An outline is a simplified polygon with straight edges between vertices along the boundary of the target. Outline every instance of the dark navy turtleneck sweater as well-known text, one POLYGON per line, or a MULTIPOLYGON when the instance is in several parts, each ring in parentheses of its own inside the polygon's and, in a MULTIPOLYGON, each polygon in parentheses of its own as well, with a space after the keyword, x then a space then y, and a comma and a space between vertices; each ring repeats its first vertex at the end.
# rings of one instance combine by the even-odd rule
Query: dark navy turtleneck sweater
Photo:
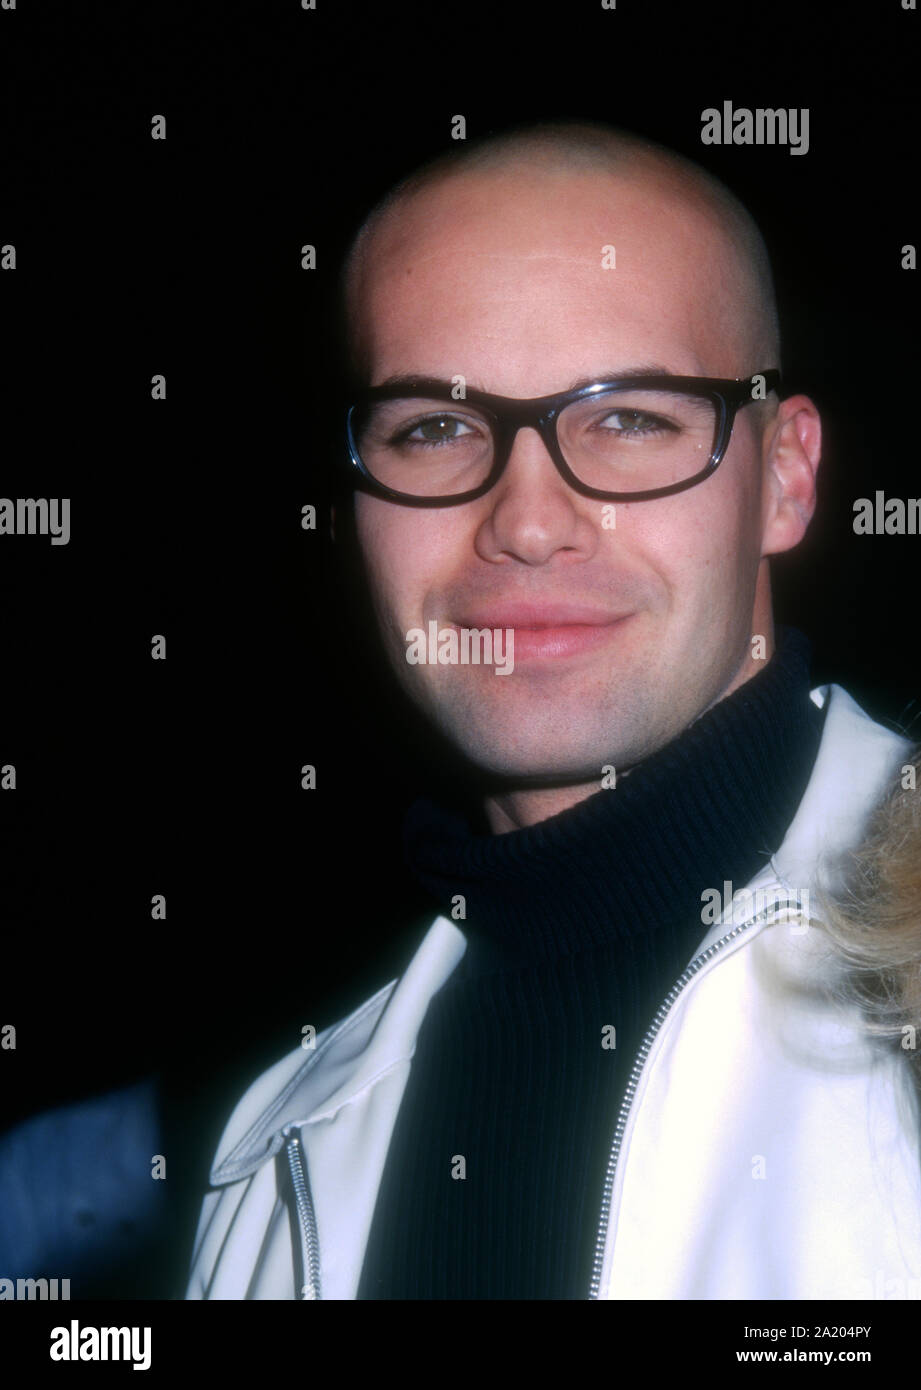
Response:
POLYGON ((762 671, 695 721, 684 733, 607 789, 534 826, 498 836, 478 833, 460 813, 422 801, 408 815, 405 838, 408 862, 446 916, 458 894, 466 900, 466 918, 457 923, 469 943, 460 964, 431 1001, 422 1025, 386 1163, 358 1291, 359 1299, 587 1299, 607 1161, 630 1069, 654 1013, 703 940, 702 896, 707 889, 744 886, 778 847, 801 799, 817 753, 824 715, 809 698, 809 642, 794 629, 779 629, 777 650, 762 671))

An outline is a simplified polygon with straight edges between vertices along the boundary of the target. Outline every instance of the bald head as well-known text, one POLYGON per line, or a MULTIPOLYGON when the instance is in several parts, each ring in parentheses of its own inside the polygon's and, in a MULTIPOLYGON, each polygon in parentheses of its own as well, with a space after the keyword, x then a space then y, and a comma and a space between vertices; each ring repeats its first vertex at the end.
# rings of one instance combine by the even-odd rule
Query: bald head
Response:
POLYGON ((555 244, 561 257, 583 256, 594 270, 601 264, 601 244, 615 243, 618 268, 628 272, 631 234, 636 256, 646 255, 650 275, 682 267, 694 309, 725 347, 717 374, 744 376, 780 364, 779 328, 769 258, 758 228, 740 201, 712 175, 682 156, 631 134, 596 125, 571 123, 533 125, 477 142, 464 143, 408 176, 375 207, 355 238, 344 268, 345 317, 349 363, 366 380, 373 358, 375 291, 381 277, 394 272, 407 278, 413 264, 438 253, 438 239, 453 238, 453 255, 459 251, 458 228, 467 228, 471 254, 520 254, 522 270, 555 244), (656 271, 654 242, 662 263, 656 271))
MULTIPOLYGON (((591 795, 602 764, 632 768, 759 669, 751 635, 772 639, 769 556, 798 543, 811 516, 820 435, 814 406, 803 397, 741 398, 721 460, 681 489, 608 503, 575 484, 560 433, 499 408, 500 428, 475 393, 529 402, 628 377, 747 379, 778 366, 777 324, 767 257, 754 222, 731 194, 696 165, 640 140, 593 126, 539 126, 459 149, 404 180, 371 215, 352 249, 346 280, 354 364, 368 386, 394 385, 405 405, 370 438, 399 455, 410 482, 436 475, 454 482, 454 502, 421 508, 367 486, 355 488, 350 510, 393 670, 409 693, 464 754, 499 783, 491 824, 528 824, 566 803, 556 794, 591 795), (504 681, 477 662, 409 662, 406 634, 429 631, 509 628, 515 636, 515 668, 504 681), (499 465, 483 491, 461 487, 490 456, 499 465), (433 393, 407 385, 433 381, 433 393)), ((624 446, 617 476, 629 479, 641 443, 683 437, 676 402, 650 408, 626 395, 623 409, 602 398, 586 420, 583 458, 605 433, 624 446)), ((699 422, 695 459, 712 447, 716 418, 699 422)))

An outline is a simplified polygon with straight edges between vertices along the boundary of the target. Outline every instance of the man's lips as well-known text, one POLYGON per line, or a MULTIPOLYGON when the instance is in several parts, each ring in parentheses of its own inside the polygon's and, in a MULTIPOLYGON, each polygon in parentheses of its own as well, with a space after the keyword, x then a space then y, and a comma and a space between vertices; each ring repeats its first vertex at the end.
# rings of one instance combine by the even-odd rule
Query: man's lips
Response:
POLYGON ((499 602, 465 613, 457 627, 514 630, 514 662, 570 656, 589 650, 609 640, 612 634, 631 614, 616 614, 588 605, 499 602))

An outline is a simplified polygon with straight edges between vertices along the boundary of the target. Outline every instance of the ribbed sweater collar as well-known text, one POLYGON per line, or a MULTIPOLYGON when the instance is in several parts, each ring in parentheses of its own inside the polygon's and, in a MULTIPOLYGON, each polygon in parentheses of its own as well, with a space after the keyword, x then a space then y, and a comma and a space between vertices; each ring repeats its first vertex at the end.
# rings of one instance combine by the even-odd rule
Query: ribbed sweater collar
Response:
POLYGON ((697 719, 678 737, 638 765, 612 789, 600 790, 575 806, 530 827, 500 835, 478 834, 464 814, 426 799, 412 805, 403 830, 407 864, 447 916, 461 894, 467 915, 457 923, 469 940, 463 975, 519 966, 610 943, 683 919, 699 922, 703 890, 721 889, 728 878, 739 888, 759 870, 781 842, 808 781, 821 737, 822 714, 809 697, 811 644, 797 629, 777 628, 777 648, 764 669, 697 719))

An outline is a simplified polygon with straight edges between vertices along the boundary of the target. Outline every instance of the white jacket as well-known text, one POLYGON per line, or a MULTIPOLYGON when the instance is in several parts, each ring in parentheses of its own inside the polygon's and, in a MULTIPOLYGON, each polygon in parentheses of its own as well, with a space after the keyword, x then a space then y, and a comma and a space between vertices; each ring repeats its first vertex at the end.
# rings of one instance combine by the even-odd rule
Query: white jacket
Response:
MULTIPOLYGON (((774 858, 720 916, 658 1012, 635 1062, 612 1144, 593 1275, 585 1296, 618 1299, 782 1299, 921 1298, 921 1120, 905 1056, 867 1040, 855 1011, 822 990, 832 963, 825 934, 795 909, 812 908, 819 856, 857 845, 868 814, 907 757, 908 742, 871 720, 842 688, 831 684, 812 691, 812 700, 828 709, 817 761, 794 820, 774 858)), ((385 1159, 426 1007, 466 950, 464 936, 450 920, 436 918, 404 973, 339 1024, 319 1033, 313 1051, 299 1047, 258 1078, 239 1102, 220 1141, 198 1227, 187 1299, 355 1299, 385 1159)))

